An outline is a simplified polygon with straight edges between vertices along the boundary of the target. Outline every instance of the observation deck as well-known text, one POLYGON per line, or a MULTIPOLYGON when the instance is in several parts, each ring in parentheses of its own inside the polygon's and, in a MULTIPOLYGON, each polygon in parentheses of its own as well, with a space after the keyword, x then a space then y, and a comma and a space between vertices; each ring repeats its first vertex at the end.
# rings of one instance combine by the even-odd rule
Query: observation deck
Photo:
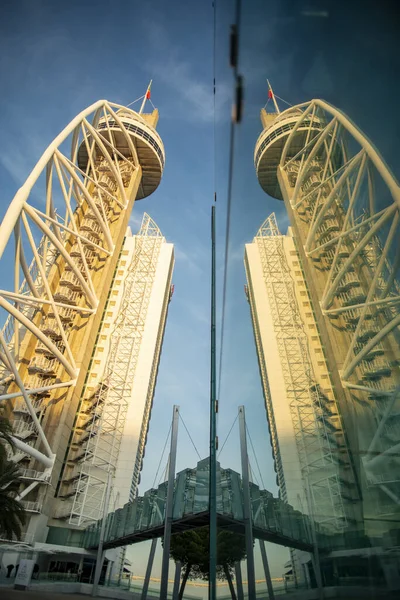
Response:
MULTIPOLYGON (((303 114, 301 109, 294 107, 280 113, 268 113, 262 111, 262 121, 265 126, 256 143, 254 154, 254 160, 257 177, 262 189, 269 195, 279 200, 283 200, 277 177, 277 171, 285 144, 291 132, 303 114)), ((322 130, 324 125, 315 115, 311 122, 311 117, 305 118, 297 130, 291 144, 287 159, 292 158, 305 147, 308 135, 310 141, 322 130)))
MULTIPOLYGON (((100 118, 96 128, 100 136, 106 140, 106 145, 109 150, 112 145, 122 156, 133 160, 131 149, 127 143, 126 134, 131 138, 137 154, 138 161, 142 169, 142 178, 136 199, 141 200, 154 192, 160 183, 165 163, 165 154, 163 142, 153 126, 146 121, 145 116, 125 108, 115 112, 125 129, 124 133, 116 119, 111 116, 100 118)), ((78 165, 81 170, 86 171, 89 159, 86 145, 83 141, 78 150, 78 165)), ((96 151, 101 152, 98 146, 96 151)))

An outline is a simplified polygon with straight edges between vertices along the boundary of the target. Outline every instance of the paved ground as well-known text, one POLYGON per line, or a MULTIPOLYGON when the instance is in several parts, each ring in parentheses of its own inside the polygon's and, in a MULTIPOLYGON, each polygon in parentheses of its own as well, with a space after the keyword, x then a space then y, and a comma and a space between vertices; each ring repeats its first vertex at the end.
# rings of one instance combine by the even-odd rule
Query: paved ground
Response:
POLYGON ((79 594, 69 594, 50 592, 37 591, 33 590, 29 591, 22 591, 5 588, 0 588, 0 594, 1 600, 69 600, 87 598, 89 597, 87 595, 79 594))

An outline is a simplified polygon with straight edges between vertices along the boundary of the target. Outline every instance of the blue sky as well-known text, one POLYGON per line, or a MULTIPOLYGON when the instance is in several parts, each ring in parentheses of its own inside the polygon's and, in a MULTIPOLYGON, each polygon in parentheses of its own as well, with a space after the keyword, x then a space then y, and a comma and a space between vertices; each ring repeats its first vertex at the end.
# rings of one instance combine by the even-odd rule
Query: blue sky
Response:
MULTIPOLYGON (((228 35, 233 16, 233 2, 221 0, 217 5, 215 130, 212 88, 213 68, 213 14, 211 2, 174 0, 167 2, 84 1, 64 3, 20 1, 3 3, 0 27, 1 141, 0 154, 1 218, 13 196, 53 137, 82 109, 102 97, 125 105, 144 93, 149 80, 153 79, 152 100, 160 111, 158 130, 166 148, 166 166, 162 183, 153 196, 135 204, 131 222, 134 232, 138 227, 144 210, 149 213, 176 248, 175 294, 171 302, 142 477, 141 491, 152 485, 172 413, 172 404, 180 404, 183 418, 202 457, 208 455, 210 206, 217 190, 218 278, 218 313, 221 317, 221 298, 232 77, 228 64, 228 35)), ((263 2, 253 0, 244 3, 241 27, 240 69, 245 79, 245 114, 236 132, 227 296, 218 432, 221 445, 242 403, 246 405, 248 423, 266 488, 276 492, 259 375, 248 308, 244 293, 243 245, 253 237, 263 220, 275 210, 283 232, 287 225, 282 203, 267 197, 258 186, 253 167, 253 148, 261 129, 258 112, 267 99, 266 77, 270 79, 277 94, 293 104, 320 96, 344 110, 375 143, 398 177, 400 171, 396 153, 400 130, 398 111, 398 85, 399 59, 395 44, 396 22, 368 0, 361 11, 356 1, 345 9, 328 0, 305 4, 299 0, 263 2)), ((195 465, 198 457, 181 426, 177 469, 195 465)), ((238 434, 234 429, 221 456, 221 465, 239 469, 238 434)), ((273 549, 271 563, 273 574, 280 574, 281 552, 273 549)))

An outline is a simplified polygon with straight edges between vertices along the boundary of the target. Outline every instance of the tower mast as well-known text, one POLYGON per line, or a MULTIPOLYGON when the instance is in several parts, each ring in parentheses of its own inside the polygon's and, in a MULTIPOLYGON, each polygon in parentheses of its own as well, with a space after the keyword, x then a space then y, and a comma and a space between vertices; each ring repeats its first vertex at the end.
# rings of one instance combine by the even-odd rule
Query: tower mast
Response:
POLYGON ((148 86, 141 105, 139 112, 140 115, 143 112, 146 102, 147 99, 150 99, 150 95, 151 91, 152 80, 150 80, 150 82, 148 86))
POLYGON ((275 96, 273 92, 272 87, 268 79, 267 78, 267 82, 269 90, 269 97, 272 98, 275 108, 275 109, 278 114, 281 112, 277 103, 275 96))

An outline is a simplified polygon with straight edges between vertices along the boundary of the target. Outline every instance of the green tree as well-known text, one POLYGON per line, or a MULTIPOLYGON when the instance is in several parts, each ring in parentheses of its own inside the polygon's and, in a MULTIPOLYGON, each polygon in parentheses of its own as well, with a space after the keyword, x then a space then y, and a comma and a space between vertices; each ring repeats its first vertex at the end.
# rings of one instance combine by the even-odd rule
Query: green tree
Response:
POLYGON ((11 424, 6 418, 0 416, 0 463, 7 460, 7 456, 6 447, 7 444, 13 448, 12 436, 13 432, 11 424))
MULTIPOLYGON (((177 562, 181 562, 184 572, 179 593, 179 600, 182 600, 185 587, 188 579, 198 579, 209 580, 209 527, 204 527, 199 529, 191 530, 183 533, 172 535, 171 540, 170 556, 177 562)), ((232 599, 236 600, 236 595, 232 580, 235 563, 240 561, 246 558, 245 537, 227 530, 219 530, 217 540, 217 577, 220 579, 226 579, 228 583, 232 599)))
POLYGON ((12 435, 12 427, 8 420, 0 416, 0 537, 7 539, 12 539, 14 535, 19 539, 21 535, 21 528, 25 521, 25 512, 23 506, 16 498, 18 494, 21 481, 18 466, 7 458, 6 444, 13 448, 12 435))

